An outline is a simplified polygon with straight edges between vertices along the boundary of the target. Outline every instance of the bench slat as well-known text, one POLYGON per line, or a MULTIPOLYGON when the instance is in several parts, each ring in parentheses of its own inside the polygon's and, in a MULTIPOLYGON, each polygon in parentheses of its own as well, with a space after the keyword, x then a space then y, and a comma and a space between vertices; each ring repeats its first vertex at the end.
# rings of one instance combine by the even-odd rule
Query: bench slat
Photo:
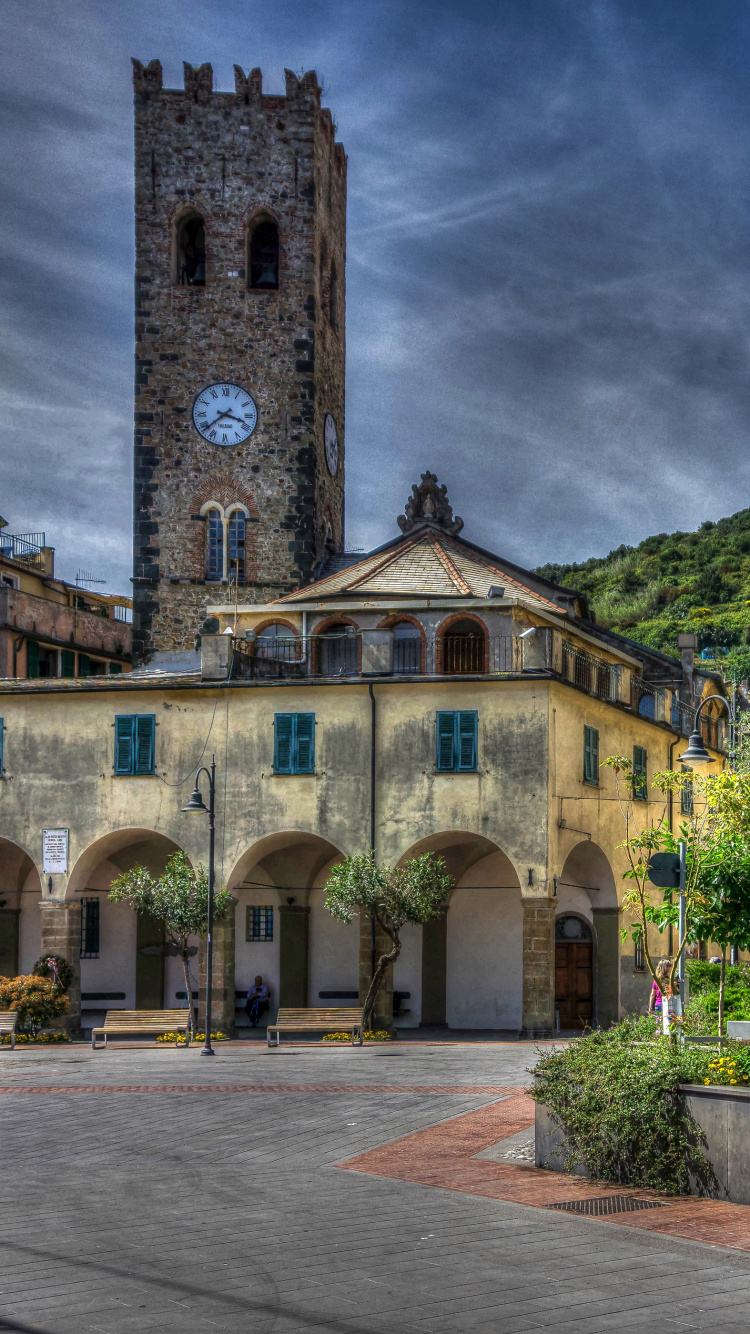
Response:
POLYGON ((276 1033, 276 1045, 279 1045, 281 1032, 321 1032, 351 1030, 353 1043, 358 1032, 360 1046, 363 1040, 363 1007, 336 1007, 316 1008, 289 1007, 278 1010, 277 1021, 267 1027, 267 1044, 271 1046, 271 1034, 276 1033))
POLYGON ((10 1047, 13 1051, 15 1047, 15 1028, 18 1016, 18 1012, 6 1010, 0 1012, 0 1034, 10 1034, 10 1047))
POLYGON ((106 1012, 104 1024, 92 1029, 92 1047, 96 1049, 96 1034, 103 1034, 105 1048, 107 1035, 113 1033, 148 1033, 187 1032, 191 1011, 184 1008, 179 1010, 139 1011, 115 1010, 106 1012))

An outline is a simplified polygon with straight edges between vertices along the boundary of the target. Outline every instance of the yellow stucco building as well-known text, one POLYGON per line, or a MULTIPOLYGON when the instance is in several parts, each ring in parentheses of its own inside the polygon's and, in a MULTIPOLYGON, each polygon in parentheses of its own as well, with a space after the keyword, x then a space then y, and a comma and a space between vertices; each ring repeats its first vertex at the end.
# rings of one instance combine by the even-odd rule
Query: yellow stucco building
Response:
MULTIPOLYGON (((642 819, 658 818, 665 804, 650 782, 656 771, 676 766, 699 699, 719 689, 717 680, 694 669, 690 644, 673 660, 596 626, 583 599, 465 541, 436 478, 427 473, 402 517, 400 536, 369 555, 332 556, 318 581, 267 605, 239 605, 235 597, 210 608, 191 671, 136 671, 120 678, 0 682, 3 746, 0 839, 0 972, 27 971, 44 950, 65 954, 75 969, 71 1025, 89 1027, 104 1009, 172 1005, 185 990, 178 961, 163 955, 155 926, 106 898, 113 877, 139 862, 156 872, 178 847, 196 863, 207 859, 207 822, 183 812, 197 766, 215 756, 217 769, 217 876, 237 900, 234 913, 217 931, 214 1004, 225 1028, 244 1021, 242 996, 259 972, 271 987, 271 1019, 280 1004, 351 1004, 371 974, 370 926, 339 925, 324 908, 325 877, 336 859, 374 847, 378 859, 393 864, 426 851, 442 854, 456 882, 445 915, 427 928, 408 928, 392 984, 397 1026, 433 1025, 532 1034, 611 1021, 647 1003, 649 980, 631 945, 620 942, 623 825, 612 772, 599 766, 609 753, 629 755, 642 778, 642 819)), ((717 762, 724 762, 722 705, 703 724, 717 762)), ((381 1005, 380 1021, 390 1019, 390 992, 381 1005)))

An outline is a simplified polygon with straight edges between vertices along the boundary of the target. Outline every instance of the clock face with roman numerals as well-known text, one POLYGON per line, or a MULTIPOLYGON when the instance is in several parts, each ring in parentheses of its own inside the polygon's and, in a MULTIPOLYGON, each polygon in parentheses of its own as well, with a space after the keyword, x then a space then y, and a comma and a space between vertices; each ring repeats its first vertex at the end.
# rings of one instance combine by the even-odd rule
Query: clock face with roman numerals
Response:
POLYGON ((223 446, 236 445, 246 440, 254 431, 258 417, 257 406, 251 394, 240 386, 232 383, 217 383, 208 386, 199 393, 194 402, 192 415, 195 428, 208 442, 223 446))

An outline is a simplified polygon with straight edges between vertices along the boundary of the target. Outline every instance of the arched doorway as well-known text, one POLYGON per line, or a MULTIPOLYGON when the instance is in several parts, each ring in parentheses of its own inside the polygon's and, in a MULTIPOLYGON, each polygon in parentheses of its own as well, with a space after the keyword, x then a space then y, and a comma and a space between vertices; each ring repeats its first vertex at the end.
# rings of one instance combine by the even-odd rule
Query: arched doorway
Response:
POLYGON ((556 1006, 560 1013, 560 1027, 580 1028, 584 1026, 576 1016, 583 1016, 584 1023, 607 1027, 618 1019, 620 1004, 620 957, 618 900, 614 876, 608 859, 602 848, 589 839, 576 844, 566 857, 561 874, 556 877, 556 922, 566 919, 580 920, 588 928, 589 938, 560 937, 556 930, 556 960, 561 961, 556 983, 556 1006), (563 961, 566 943, 581 945, 580 949, 567 951, 577 962, 563 961))
POLYGON ((263 838, 240 857, 227 884, 236 899, 235 989, 237 1005, 236 1022, 242 1028, 246 1022, 242 999, 258 974, 270 988, 270 1009, 263 1022, 273 1022, 279 1006, 353 1005, 359 994, 359 933, 357 923, 341 924, 324 907, 324 886, 331 867, 343 854, 327 840, 303 831, 285 831, 263 838))
POLYGON ((591 926, 581 917, 569 914, 557 916, 555 922, 555 1002, 561 1029, 582 1029, 592 1026, 594 995, 593 952, 593 935, 591 926))
MULTIPOLYGON (((150 1009, 173 1008, 185 1003, 185 985, 182 962, 165 951, 164 927, 147 915, 136 915, 126 904, 109 902, 108 893, 114 878, 142 864, 155 878, 163 873, 168 857, 181 849, 168 837, 146 829, 123 829, 103 836, 83 852, 73 868, 68 885, 68 900, 80 905, 81 935, 80 964, 81 996, 81 1022, 84 1030, 100 1022, 107 1009, 150 1009)), ((192 968, 194 993, 198 988, 196 939, 196 961, 192 968)))
POLYGON ((23 848, 7 839, 0 838, 0 976, 15 976, 24 970, 29 972, 41 952, 41 925, 39 907, 41 896, 40 877, 32 858, 23 848))

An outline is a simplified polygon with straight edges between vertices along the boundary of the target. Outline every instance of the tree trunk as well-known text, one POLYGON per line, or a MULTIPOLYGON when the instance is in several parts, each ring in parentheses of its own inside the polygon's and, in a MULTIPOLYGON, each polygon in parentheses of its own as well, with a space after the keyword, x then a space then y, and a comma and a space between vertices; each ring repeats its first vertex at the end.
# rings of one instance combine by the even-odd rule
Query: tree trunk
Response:
POLYGON ((718 1018, 718 1030, 719 1036, 723 1036, 724 1028, 724 1004, 725 990, 726 968, 726 945, 722 945, 722 950, 720 972, 719 1003, 718 1018))
POLYGON ((183 965, 186 993, 186 1001, 189 1013, 188 1017, 189 1031, 191 1039, 196 1031, 193 1012, 190 975, 189 968, 189 956, 185 950, 181 955, 183 965))
POLYGON ((374 973, 368 990, 363 1009, 363 1032, 368 1026, 378 992, 388 967, 394 963, 401 951, 401 942, 397 939, 393 943, 393 948, 389 954, 381 956, 374 973))

